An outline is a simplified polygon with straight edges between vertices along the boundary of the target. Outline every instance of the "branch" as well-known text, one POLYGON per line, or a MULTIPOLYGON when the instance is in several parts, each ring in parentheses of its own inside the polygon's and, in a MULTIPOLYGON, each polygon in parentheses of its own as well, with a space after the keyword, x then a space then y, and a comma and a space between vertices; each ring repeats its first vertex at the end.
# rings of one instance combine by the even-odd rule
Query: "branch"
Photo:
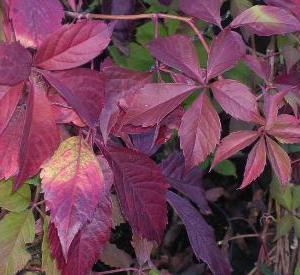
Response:
POLYGON ((197 36, 200 41, 204 47, 207 53, 209 52, 209 47, 202 34, 198 29, 194 23, 193 18, 189 17, 179 16, 167 14, 157 13, 142 14, 130 15, 111 15, 103 14, 83 13, 79 13, 75 12, 65 11, 66 15, 76 18, 80 19, 83 18, 92 19, 113 20, 129 20, 150 19, 155 20, 155 18, 165 19, 169 19, 178 20, 183 22, 189 25, 197 36))

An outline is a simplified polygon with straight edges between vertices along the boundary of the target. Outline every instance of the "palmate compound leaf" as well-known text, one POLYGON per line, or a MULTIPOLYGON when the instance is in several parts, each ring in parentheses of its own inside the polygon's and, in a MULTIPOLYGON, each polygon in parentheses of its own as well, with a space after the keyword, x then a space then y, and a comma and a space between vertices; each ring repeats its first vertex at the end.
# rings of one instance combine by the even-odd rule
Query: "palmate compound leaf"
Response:
POLYGON ((24 84, 25 83, 20 83, 10 88, 2 98, 0 98, 0 136, 8 124, 14 112, 21 97, 22 91, 24 84))
POLYGON ((201 162, 214 150, 220 139, 221 124, 218 115, 216 111, 210 102, 209 99, 205 93, 201 93, 191 106, 185 113, 182 120, 179 130, 180 146, 183 151, 184 157, 185 155, 186 170, 190 170, 201 162))
POLYGON ((94 21, 82 21, 75 24, 65 25, 50 35, 48 37, 41 45, 38 49, 34 59, 34 65, 40 68, 48 70, 63 70, 77 67, 88 62, 100 54, 108 45, 110 41, 112 32, 111 27, 102 22, 94 21))
POLYGON ((222 140, 216 151, 215 155, 214 160, 211 166, 211 169, 215 167, 217 164, 226 159, 227 159, 238 152, 251 144, 259 137, 259 133, 255 131, 237 131, 239 132, 234 132, 230 134, 224 138, 222 140))
POLYGON ((233 31, 228 30, 224 30, 216 36, 213 41, 210 50, 207 63, 207 81, 221 74, 225 71, 230 69, 235 66, 238 62, 246 53, 246 48, 242 38, 238 33, 233 31))
POLYGON ((250 88, 243 84, 235 80, 224 79, 222 80, 216 81, 210 86, 212 90, 214 96, 225 112, 230 114, 233 118, 239 119, 250 122, 259 122, 264 120, 260 116, 256 99, 255 95, 251 92, 250 88))
POLYGON ((67 259, 68 252, 71 244, 76 235, 87 222, 91 221, 93 217, 101 196, 105 189, 103 181, 103 177, 99 163, 96 157, 92 151, 82 138, 78 137, 71 137, 60 144, 60 146, 49 161, 43 165, 41 173, 42 182, 42 186, 46 203, 51 212, 51 221, 57 229, 64 257, 67 259))
POLYGON ((159 60, 165 64, 182 72, 187 76, 196 80, 203 84, 204 80, 200 69, 200 65, 198 61, 198 58, 196 50, 190 37, 183 35, 174 35, 166 37, 161 37, 154 40, 149 44, 149 48, 152 55, 159 60), (173 46, 176 44, 176 47, 173 46))
POLYGON ((179 5, 180 10, 189 15, 216 25, 221 26, 221 21, 220 10, 222 3, 222 1, 218 0, 180 0, 179 5))
POLYGON ((11 86, 16 84, 27 79, 30 73, 32 60, 30 53, 17 42, 11 43, 0 43, 0 85, 9 85, 11 86))
POLYGON ((178 84, 162 83, 158 84, 147 84, 142 88, 138 90, 135 94, 121 100, 120 103, 121 107, 125 110, 125 114, 122 121, 123 125, 128 124, 145 127, 153 126, 157 124, 177 107, 190 95, 191 91, 198 87, 190 85, 184 84, 178 84))
POLYGON ((282 185, 286 185, 288 184, 291 177, 291 161, 288 155, 280 145, 279 145, 269 137, 266 137, 267 151, 268 158, 275 173, 282 185))
POLYGON ((7 179, 17 174, 19 170, 19 158, 21 139, 23 131, 24 124, 25 118, 25 110, 22 108, 17 108, 4 131, 0 136, 0 156, 1 154, 0 163, 0 179, 7 179))
POLYGON ((221 250, 217 246, 212 227, 208 225, 201 215, 199 213, 192 205, 190 202, 174 193, 169 191, 167 194, 167 200, 181 219, 185 226, 191 245, 196 256, 199 261, 204 261, 209 267, 213 274, 218 275, 227 275, 231 274, 231 268, 229 263, 226 259, 224 255, 222 255, 221 250))
POLYGON ((75 69, 69 70, 62 72, 55 72, 53 73, 45 71, 40 71, 46 79, 78 114, 85 123, 91 128, 95 127, 97 122, 98 122, 101 111, 104 104, 105 82, 105 78, 103 74, 93 70, 82 68, 75 69))
POLYGON ((286 10, 278 7, 261 5, 256 5, 246 10, 234 19, 230 26, 233 28, 241 27, 244 26, 252 32, 258 35, 265 36, 280 34, 284 34, 300 30, 300 22, 293 14, 286 10))
POLYGON ((244 178, 242 184, 240 188, 244 188, 247 186, 258 177, 260 176, 260 175, 263 171, 266 164, 266 151, 265 138, 261 137, 257 143, 255 145, 250 152, 248 156, 244 174, 244 178))
POLYGON ((109 241, 112 223, 111 215, 112 216, 111 202, 107 193, 104 192, 101 196, 98 205, 90 222, 86 223, 76 235, 71 244, 66 261, 64 259, 61 244, 58 235, 58 231, 53 223, 50 224, 49 229, 49 237, 51 252, 56 259, 57 263, 62 275, 81 275, 90 274, 93 265, 102 254, 106 244, 109 241))
POLYGON ((63 6, 61 4, 58 0, 10 0, 10 11, 9 15, 12 20, 16 38, 23 46, 35 48, 40 45, 45 38, 50 34, 55 31, 61 26, 61 22, 64 16, 63 6))
POLYGON ((166 179, 162 174, 160 168, 147 156, 139 152, 125 148, 112 148, 107 152, 109 161, 115 177, 115 185, 120 203, 122 212, 136 234, 146 239, 155 241, 159 243, 162 238, 167 221, 166 194, 168 184, 166 179))
POLYGON ((19 213, 10 213, 5 216, 0 222, 0 274, 6 275, 10 275, 15 274, 19 271, 24 268, 27 263, 31 258, 31 256, 25 249, 25 244, 33 242, 35 235, 35 223, 33 215, 31 210, 26 210, 19 213))
POLYGON ((21 140, 21 145, 19 163, 19 170, 14 183, 13 189, 16 190, 23 184, 24 180, 35 175, 39 170, 44 161, 51 157, 60 142, 60 138, 58 129, 56 125, 50 104, 47 98, 43 87, 36 84, 30 83, 25 122, 24 129, 21 140))

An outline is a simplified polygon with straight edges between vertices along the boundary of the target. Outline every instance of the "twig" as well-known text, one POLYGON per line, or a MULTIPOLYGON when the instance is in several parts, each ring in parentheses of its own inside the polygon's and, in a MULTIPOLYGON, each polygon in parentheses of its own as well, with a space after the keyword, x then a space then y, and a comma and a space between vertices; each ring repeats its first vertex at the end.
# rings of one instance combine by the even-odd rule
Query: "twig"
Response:
POLYGON ((79 18, 79 19, 83 18, 92 19, 113 20, 131 20, 148 19, 152 19, 152 20, 156 18, 165 19, 169 19, 178 20, 184 22, 190 26, 204 47, 207 53, 209 52, 209 47, 202 34, 198 29, 194 23, 193 18, 189 17, 178 16, 174 15, 158 13, 141 14, 131 15, 111 15, 103 14, 83 13, 79 13, 75 12, 65 11, 66 14, 72 17, 79 18))
MULTIPOLYGON (((98 272, 92 272, 95 274, 100 275, 107 274, 111 274, 121 272, 125 272, 134 271, 139 272, 140 270, 141 269, 133 268, 119 268, 121 269, 116 269, 108 271, 98 272)), ((147 270, 150 268, 148 268, 142 270, 146 270, 147 269, 147 270)))

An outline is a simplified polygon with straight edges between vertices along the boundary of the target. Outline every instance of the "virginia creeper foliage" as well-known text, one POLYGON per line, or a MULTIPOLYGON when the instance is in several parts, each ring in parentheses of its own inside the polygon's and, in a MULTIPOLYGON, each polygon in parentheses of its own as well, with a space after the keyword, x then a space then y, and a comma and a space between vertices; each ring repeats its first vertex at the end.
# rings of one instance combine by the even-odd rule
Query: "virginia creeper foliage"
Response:
MULTIPOLYGON (((296 1, 269 1, 240 10, 230 23, 224 23, 221 14, 222 0, 179 0, 177 16, 161 13, 145 14, 140 17, 133 15, 127 19, 153 19, 154 35, 143 39, 144 44, 131 44, 129 54, 116 39, 114 29, 121 26, 113 19, 125 19, 112 16, 110 22, 102 20, 107 18, 85 13, 86 1, 70 1, 46 0, 4 0, 2 4, 0 58, 0 207, 6 209, 0 219, 0 274, 11 275, 23 270, 30 259, 26 244, 33 243, 37 221, 44 223, 37 235, 43 231, 42 256, 42 270, 48 274, 81 275, 90 274, 94 265, 102 256, 115 224, 115 207, 112 201, 116 195, 121 218, 129 224, 133 234, 132 244, 141 268, 150 261, 151 249, 162 242, 168 225, 168 202, 185 226, 190 242, 197 259, 206 263, 213 275, 231 274, 231 265, 217 245, 213 230, 204 217, 213 212, 202 179, 205 171, 198 166, 208 160, 212 169, 246 148, 247 156, 241 188, 245 188, 258 179, 269 163, 282 186, 288 186, 292 171, 290 157, 282 145, 300 143, 300 122, 298 117, 299 91, 299 77, 295 79, 291 76, 296 69, 291 57, 289 71, 285 75, 274 69, 275 54, 257 54, 246 37, 283 35, 300 32, 300 3, 296 1), (130 55, 146 56, 154 64, 144 72, 123 67, 115 63, 118 55, 112 50, 118 48, 130 55), (242 62, 255 73, 260 82, 252 87, 228 74, 242 62), (158 27, 169 20, 179 20, 190 32, 185 31, 183 26, 165 35, 158 27), (224 115, 233 120, 245 123, 246 128, 233 131, 224 129, 224 115), (195 22, 202 21, 216 29, 208 43, 195 22), (176 150, 168 151, 162 157, 159 150, 173 141, 178 141, 176 150), (31 199, 28 182, 40 179, 32 188, 34 194, 31 199), (195 43, 200 43, 203 50, 200 55, 195 43)), ((126 55, 118 58, 123 65, 128 61, 126 55)))

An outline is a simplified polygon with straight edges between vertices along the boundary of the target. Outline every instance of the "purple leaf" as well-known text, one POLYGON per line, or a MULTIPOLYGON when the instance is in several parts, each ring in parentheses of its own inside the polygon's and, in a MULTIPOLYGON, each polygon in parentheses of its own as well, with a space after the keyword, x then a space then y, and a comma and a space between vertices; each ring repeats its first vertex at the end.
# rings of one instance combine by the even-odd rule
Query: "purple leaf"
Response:
POLYGON ((230 69, 238 63, 239 59, 243 57, 246 53, 246 48, 242 38, 238 33, 228 30, 223 30, 219 35, 215 37, 212 43, 208 58, 207 73, 207 81, 221 74, 225 71, 230 69))
POLYGON ((190 37, 182 35, 173 35, 166 37, 161 37, 154 40, 149 44, 149 48, 152 55, 163 63, 180 71, 187 76, 196 80, 203 84, 204 80, 200 70, 200 66, 198 60, 198 56, 196 50, 190 37), (173 46, 176 45, 176 47, 173 46))
POLYGON ((187 171, 197 165, 201 162, 214 150, 220 139, 220 135, 221 127, 219 118, 217 113, 205 93, 202 93, 196 100, 183 116, 181 125, 178 132, 180 137, 180 145, 183 151, 185 157, 186 169, 187 171))
POLYGON ((167 178, 171 186, 191 200, 198 206, 200 210, 203 214, 207 214, 211 213, 211 210, 206 199, 205 192, 202 181, 203 172, 200 168, 194 167, 187 175, 185 172, 184 157, 181 152, 175 152, 166 159, 162 161, 160 165, 162 172, 167 178))
POLYGON ((220 10, 222 3, 222 1, 218 0, 180 0, 180 2, 179 6, 180 10, 189 15, 208 22, 214 24, 215 24, 221 27, 221 23, 220 10))
POLYGON ((204 261, 209 267, 213 274, 218 275, 227 275, 231 274, 231 269, 230 265, 225 257, 217 246, 215 239, 214 234, 212 227, 207 224, 203 218, 189 202, 181 197, 170 191, 167 194, 167 199, 170 204, 181 219, 184 224, 186 228, 189 239, 194 252, 199 261, 204 261))
POLYGON ((30 53, 18 43, 14 42, 12 43, 0 43, 0 85, 7 85, 11 86, 16 84, 27 79, 30 73, 32 60, 30 53))
POLYGON ((253 55, 245 55, 243 58, 243 60, 249 68, 253 71, 260 77, 265 81, 268 81, 269 77, 270 77, 271 69, 268 62, 265 60, 261 58, 259 58, 253 55))

